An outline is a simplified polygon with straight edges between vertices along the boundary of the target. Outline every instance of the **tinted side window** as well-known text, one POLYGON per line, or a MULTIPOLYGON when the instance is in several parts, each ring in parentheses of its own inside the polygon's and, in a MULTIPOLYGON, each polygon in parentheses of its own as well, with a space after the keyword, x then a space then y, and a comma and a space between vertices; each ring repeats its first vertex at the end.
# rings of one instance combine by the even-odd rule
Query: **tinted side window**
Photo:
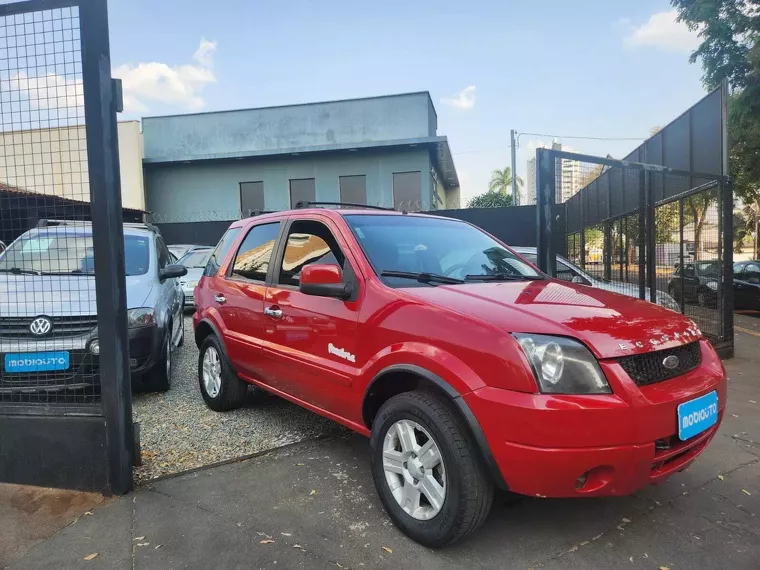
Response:
POLYGON ((163 269, 168 265, 172 263, 171 259, 171 255, 162 238, 159 237, 156 239, 157 257, 159 271, 163 269))
POLYGON ((754 282, 760 278, 760 265, 754 263, 750 263, 745 266, 743 275, 743 279, 747 280, 751 280, 754 282))
POLYGON ((280 222, 254 226, 246 236, 237 252, 231 275, 255 281, 265 281, 279 229, 280 222))
POLYGON ((557 269, 556 278, 567 281, 572 281, 575 276, 578 275, 573 269, 564 263, 558 260, 557 263, 557 269))
POLYGON ((283 285, 298 286, 302 267, 314 263, 335 264, 343 268, 345 257, 329 229, 321 223, 309 221, 296 221, 290 228, 281 266, 278 282, 283 285))
POLYGON ((241 230, 241 228, 230 228, 223 236, 216 247, 211 256, 204 272, 204 276, 213 276, 217 274, 220 266, 230 249, 241 230))

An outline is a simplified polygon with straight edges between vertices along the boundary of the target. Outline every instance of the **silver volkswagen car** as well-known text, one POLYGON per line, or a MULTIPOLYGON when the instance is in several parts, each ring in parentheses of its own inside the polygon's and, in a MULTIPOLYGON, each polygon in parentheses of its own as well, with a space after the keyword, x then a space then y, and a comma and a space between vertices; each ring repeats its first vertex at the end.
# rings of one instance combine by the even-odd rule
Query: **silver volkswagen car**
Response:
MULTIPOLYGON (((99 383, 98 361, 100 350, 97 317, 92 227, 88 222, 43 221, 11 243, 0 257, 0 393, 5 395, 97 390, 99 383)), ((139 378, 147 389, 163 391, 170 387, 172 366, 172 350, 184 341, 183 315, 184 297, 178 281, 187 272, 183 267, 170 264, 169 252, 156 227, 142 224, 124 224, 124 245, 129 336, 129 356, 133 380, 139 378)))

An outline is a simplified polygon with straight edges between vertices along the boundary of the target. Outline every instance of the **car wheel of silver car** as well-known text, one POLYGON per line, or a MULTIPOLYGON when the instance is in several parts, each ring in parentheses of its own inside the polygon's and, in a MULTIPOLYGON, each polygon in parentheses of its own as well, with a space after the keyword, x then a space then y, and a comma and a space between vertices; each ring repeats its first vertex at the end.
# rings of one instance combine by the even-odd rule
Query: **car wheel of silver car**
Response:
POLYGON ((171 336, 171 327, 166 333, 164 342, 162 344, 162 349, 158 359, 152 371, 148 375, 147 382, 149 390, 165 392, 169 390, 171 383, 171 377, 173 365, 173 361, 171 336))
POLYGON ((701 290, 698 292, 697 299, 698 305, 701 307, 706 307, 707 305, 707 297, 705 291, 701 290))
POLYGON ((381 501, 392 520, 402 531, 421 544, 436 548, 443 547, 469 534, 483 523, 491 507, 493 496, 493 484, 487 473, 477 448, 467 427, 450 401, 434 393, 414 391, 400 394, 386 401, 373 421, 371 440, 373 477, 381 501))
POLYGON ((177 343, 177 347, 181 347, 184 345, 185 337, 185 325, 184 320, 180 320, 180 334, 179 339, 177 343))
POLYGON ((198 364, 198 377, 201 394, 208 407, 216 411, 226 411, 240 407, 245 401, 249 385, 238 377, 228 360, 226 354, 217 337, 213 334, 206 337, 201 345, 198 364))

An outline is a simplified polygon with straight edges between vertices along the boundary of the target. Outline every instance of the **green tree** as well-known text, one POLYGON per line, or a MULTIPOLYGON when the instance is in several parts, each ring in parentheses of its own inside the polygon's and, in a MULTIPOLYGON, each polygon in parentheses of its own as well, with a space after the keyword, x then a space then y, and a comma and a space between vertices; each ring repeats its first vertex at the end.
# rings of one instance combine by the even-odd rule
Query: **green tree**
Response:
POLYGON ((684 23, 691 29, 700 33, 701 44, 690 56, 690 62, 701 61, 704 72, 703 79, 705 86, 711 89, 719 86, 723 79, 728 79, 735 92, 730 96, 728 123, 730 144, 729 153, 729 172, 734 179, 736 195, 746 203, 750 203, 760 198, 760 0, 671 0, 671 4, 678 10, 678 20, 684 23))
MULTIPOLYGON (((512 178, 512 172, 510 167, 506 167, 501 170, 497 169, 493 171, 489 185, 489 191, 494 191, 511 196, 512 178)), ((520 177, 516 177, 516 186, 520 188, 524 186, 524 182, 520 177)))
POLYGON ((514 206, 511 194, 506 194, 502 192, 493 190, 489 190, 489 191, 473 198, 468 201, 467 208, 486 208, 509 207, 514 206))

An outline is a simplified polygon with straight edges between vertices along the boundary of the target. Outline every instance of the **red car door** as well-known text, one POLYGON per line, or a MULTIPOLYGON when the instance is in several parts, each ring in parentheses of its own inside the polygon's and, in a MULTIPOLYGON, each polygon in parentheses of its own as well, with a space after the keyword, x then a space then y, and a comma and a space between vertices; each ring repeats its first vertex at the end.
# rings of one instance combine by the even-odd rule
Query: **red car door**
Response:
POLYGON ((354 269, 356 265, 338 230, 331 221, 315 217, 307 219, 295 219, 291 221, 284 244, 275 267, 272 282, 267 289, 264 308, 266 342, 264 352, 277 385, 293 397, 344 417, 353 379, 361 366, 356 359, 356 333, 361 293, 354 269), (302 267, 314 263, 338 264, 345 276, 357 281, 356 293, 352 301, 302 294, 298 288, 299 277, 302 267))
POLYGON ((214 300, 225 326, 225 337, 227 352, 241 374, 264 381, 265 371, 262 367, 261 350, 264 333, 264 298, 266 290, 265 282, 270 262, 280 229, 281 222, 276 221, 252 226, 242 240, 225 275, 220 279, 223 283, 217 283, 214 300))

